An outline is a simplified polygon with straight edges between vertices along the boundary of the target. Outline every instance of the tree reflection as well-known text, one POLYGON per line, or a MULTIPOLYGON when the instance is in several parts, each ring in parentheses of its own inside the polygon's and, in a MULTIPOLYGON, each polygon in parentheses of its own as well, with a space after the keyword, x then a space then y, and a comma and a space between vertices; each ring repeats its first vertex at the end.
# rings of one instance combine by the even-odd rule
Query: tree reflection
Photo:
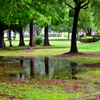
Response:
POLYGON ((23 66, 23 60, 20 60, 20 65, 23 66))
POLYGON ((30 74, 31 78, 34 78, 34 59, 31 59, 30 62, 30 74))
MULTIPOLYGON (((23 66, 23 60, 20 60, 20 65, 23 66)), ((20 79, 22 79, 22 73, 19 73, 20 79)))
POLYGON ((77 74, 77 70, 76 69, 77 63, 73 63, 75 62, 71 63, 72 75, 72 79, 77 80, 77 77, 74 76, 77 74))
POLYGON ((46 75, 49 75, 49 58, 47 57, 45 57, 45 71, 46 75))

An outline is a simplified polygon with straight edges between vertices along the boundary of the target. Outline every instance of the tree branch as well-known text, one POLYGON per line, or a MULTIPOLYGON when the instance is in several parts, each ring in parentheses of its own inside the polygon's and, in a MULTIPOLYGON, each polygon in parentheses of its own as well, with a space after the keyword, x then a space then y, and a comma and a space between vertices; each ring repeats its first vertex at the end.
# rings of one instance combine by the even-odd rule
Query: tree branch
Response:
POLYGON ((70 5, 66 3, 65 4, 73 9, 76 9, 70 5))
POLYGON ((83 28, 84 32, 86 32, 87 34, 87 30, 83 28))
POLYGON ((89 7, 84 7, 86 8, 81 8, 83 9, 87 9, 89 7))
POLYGON ((88 1, 87 3, 80 7, 83 8, 89 4, 91 2, 88 1))

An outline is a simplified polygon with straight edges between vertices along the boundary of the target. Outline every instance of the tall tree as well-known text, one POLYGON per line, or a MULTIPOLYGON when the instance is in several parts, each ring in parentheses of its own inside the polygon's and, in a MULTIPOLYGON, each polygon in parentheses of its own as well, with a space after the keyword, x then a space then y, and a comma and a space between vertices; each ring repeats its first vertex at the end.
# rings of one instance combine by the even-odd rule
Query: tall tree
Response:
POLYGON ((29 45, 31 46, 35 46, 34 38, 33 31, 33 22, 31 22, 30 25, 30 41, 29 45))
MULTIPOLYGON (((57 27, 62 24, 66 22, 67 19, 66 18, 68 15, 68 9, 65 9, 67 8, 64 4, 60 5, 58 4, 60 3, 56 3, 56 5, 54 4, 53 3, 49 10, 48 17, 49 15, 51 17, 50 21, 51 19, 51 24, 56 27, 57 27), (55 11, 55 15, 54 17, 54 13, 55 11), (64 10, 61 9, 65 8, 64 10)), ((47 31, 48 28, 48 24, 45 28, 45 38, 44 45, 50 45, 48 37, 48 29, 47 31)))
MULTIPOLYGON (((17 23, 21 22, 22 24, 21 20, 22 22, 24 18, 24 22, 25 21, 26 15, 24 17, 23 14, 26 14, 28 15, 28 13, 24 13, 29 10, 25 10, 27 6, 25 6, 24 0, 18 0, 20 1, 12 0, 4 0, 2 1, 4 2, 0 1, 0 24, 1 22, 4 26, 0 27, 0 28, 4 28, 0 30, 1 35, 0 33, 0 35, 1 39, 4 39, 3 36, 5 34, 2 34, 5 28, 4 27, 6 25, 7 25, 6 29, 10 29, 9 28, 12 23, 13 26, 16 22, 17 23), (23 6, 24 4, 24 8, 23 6), (25 9, 22 9, 23 8, 25 9)), ((2 48, 6 47, 4 45, 3 47, 4 43, 0 42, 1 48, 2 48)), ((23 25, 25 25, 25 22, 24 23, 23 25)), ((5 40, 2 40, 3 41, 5 40)))
POLYGON ((4 37, 4 26, 1 22, 0 24, 0 48, 5 48, 4 37))
POLYGON ((20 29, 20 41, 19 46, 25 46, 23 33, 22 26, 20 29))
MULTIPOLYGON (((78 53, 77 44, 76 44, 77 23, 78 23, 78 17, 79 17, 79 13, 81 9, 87 9, 89 7, 89 3, 92 2, 93 0, 72 0, 72 3, 74 3, 75 7, 74 7, 66 2, 65 4, 75 10, 75 14, 74 14, 74 22, 73 22, 73 28, 72 29, 71 49, 70 49, 70 53, 78 53)), ((94 1, 96 1, 94 0, 94 1)))
POLYGON ((50 45, 48 37, 48 25, 47 25, 44 30, 44 37, 45 35, 44 40, 44 46, 49 46, 50 45))

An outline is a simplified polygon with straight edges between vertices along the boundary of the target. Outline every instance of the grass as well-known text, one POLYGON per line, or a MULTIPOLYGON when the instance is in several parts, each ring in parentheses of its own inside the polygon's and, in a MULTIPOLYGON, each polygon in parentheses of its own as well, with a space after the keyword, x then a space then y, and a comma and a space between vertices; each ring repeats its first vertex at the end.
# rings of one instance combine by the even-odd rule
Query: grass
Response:
POLYGON ((78 96, 83 94, 79 93, 72 93, 74 94, 70 93, 66 93, 56 89, 55 91, 55 87, 51 87, 51 89, 47 88, 48 87, 43 87, 35 85, 30 85, 24 84, 18 83, 20 84, 15 85, 17 84, 8 84, 8 86, 7 86, 4 84, 0 85, 4 88, 0 89, 0 93, 1 91, 3 96, 4 95, 5 96, 0 99, 5 99, 6 97, 6 100, 10 98, 14 98, 14 100, 22 99, 29 100, 34 100, 32 99, 37 100, 67 100, 71 97, 72 98, 78 97, 78 96), (8 88, 8 92, 7 90, 6 88, 8 88), (6 89, 6 93, 5 91, 6 89), (7 96, 6 94, 7 92, 7 96))
MULTIPOLYGON (((77 42, 78 50, 84 54, 80 55, 64 55, 62 56, 61 54, 68 52, 70 49, 71 43, 69 40, 61 38, 51 38, 50 40, 50 44, 53 46, 39 46, 37 45, 34 47, 27 46, 23 47, 17 47, 19 43, 19 42, 18 38, 16 41, 12 41, 12 45, 16 47, 9 47, 9 42, 5 40, 5 43, 7 47, 6 49, 0 49, 0 56, 24 56, 28 57, 33 56, 52 56, 61 55, 57 57, 64 57, 69 60, 79 63, 81 64, 79 65, 83 65, 87 64, 87 65, 92 68, 84 73, 79 73, 75 76, 79 79, 77 80, 56 80, 38 81, 31 80, 16 82, 18 81, 12 81, 10 82, 6 79, 9 79, 8 76, 4 79, 8 81, 1 82, 0 83, 0 100, 6 100, 11 99, 18 100, 22 99, 29 100, 67 100, 91 100, 99 98, 100 90, 100 68, 99 70, 100 65, 95 65, 98 63, 100 63, 100 55, 99 57, 100 51, 100 42, 90 43, 80 43, 78 40, 77 42), (32 50, 26 51, 26 48, 32 48, 32 50)), ((4 62, 0 62, 0 77, 2 81, 4 80, 3 78, 3 74, 4 72, 8 75, 17 71, 17 73, 21 73, 21 69, 19 69, 19 66, 17 66, 11 63, 5 64, 5 67, 2 67, 4 62)), ((27 39, 25 39, 25 44, 28 45, 29 43, 27 39)))
MULTIPOLYGON (((56 41, 56 39, 54 38, 55 41, 50 41, 50 44, 53 46, 44 46, 40 45, 42 46, 37 45, 34 47, 24 46, 26 47, 17 47, 19 43, 18 44, 18 40, 14 41, 12 41, 13 46, 17 46, 15 47, 9 47, 9 43, 8 41, 5 41, 6 45, 7 43, 8 50, 2 50, 1 48, 0 52, 0 56, 54 56, 63 54, 67 52, 69 52, 71 44, 71 41, 67 40, 67 41, 56 41), (34 51, 26 52, 25 50, 26 48, 30 48, 34 49, 34 51)), ((79 56, 81 55, 77 56, 79 55, 68 57, 66 57, 67 59, 77 62, 86 64, 84 63, 98 63, 100 58, 98 55, 99 55, 100 43, 100 42, 90 43, 81 43, 78 41, 77 40, 77 44, 79 52, 85 53, 89 54, 87 53, 92 53, 90 54, 94 53, 97 54, 93 57, 89 57, 88 55, 86 56, 79 56)), ((25 44, 28 45, 28 42, 25 38, 25 44)), ((61 40, 58 38, 57 38, 57 39, 61 40)), ((63 39, 65 40, 65 38, 63 39)))

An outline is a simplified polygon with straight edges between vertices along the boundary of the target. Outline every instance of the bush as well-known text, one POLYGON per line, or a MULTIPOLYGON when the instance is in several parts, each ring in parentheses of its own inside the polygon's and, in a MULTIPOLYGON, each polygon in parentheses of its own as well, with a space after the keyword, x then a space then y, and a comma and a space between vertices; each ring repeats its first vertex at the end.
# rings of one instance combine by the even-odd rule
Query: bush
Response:
POLYGON ((35 40, 35 43, 38 45, 43 44, 43 38, 39 36, 37 36, 35 40))
POLYGON ((95 42, 99 41, 99 38, 97 37, 90 36, 86 36, 78 39, 80 40, 78 41, 85 43, 95 42))

